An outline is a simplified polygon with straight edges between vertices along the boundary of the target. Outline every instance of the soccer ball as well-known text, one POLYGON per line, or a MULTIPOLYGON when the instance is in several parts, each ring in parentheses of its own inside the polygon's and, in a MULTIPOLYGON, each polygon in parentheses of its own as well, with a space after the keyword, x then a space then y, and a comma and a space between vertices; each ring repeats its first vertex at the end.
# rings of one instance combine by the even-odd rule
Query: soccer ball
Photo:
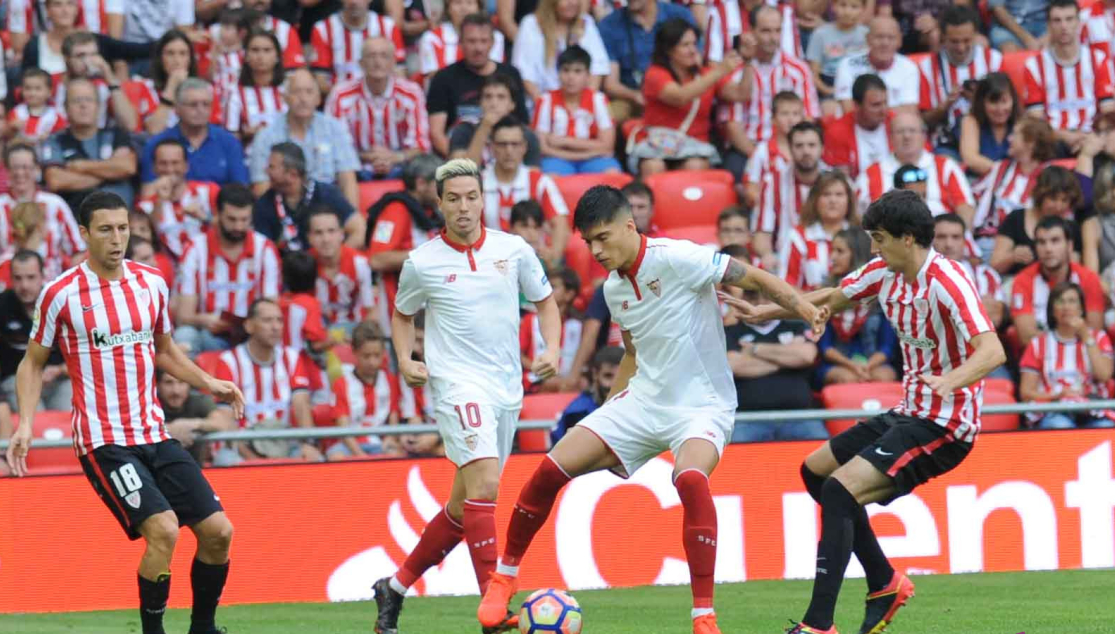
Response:
POLYGON ((561 590, 553 589, 541 589, 530 595, 524 602, 520 612, 519 629, 522 634, 539 634, 544 633, 567 634, 580 634, 583 625, 581 608, 576 600, 569 594, 561 590))

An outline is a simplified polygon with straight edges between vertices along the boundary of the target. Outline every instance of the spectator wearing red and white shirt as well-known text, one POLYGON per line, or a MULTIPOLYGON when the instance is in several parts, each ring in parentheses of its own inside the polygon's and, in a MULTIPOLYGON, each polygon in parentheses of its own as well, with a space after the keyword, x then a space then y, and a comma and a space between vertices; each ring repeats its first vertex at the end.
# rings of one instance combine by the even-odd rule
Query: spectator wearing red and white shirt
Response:
POLYGON ((288 105, 284 95, 284 71, 280 45, 274 32, 255 32, 248 36, 244 44, 245 52, 245 62, 236 85, 231 88, 227 96, 224 111, 224 125, 231 132, 235 133, 245 144, 273 119, 287 112, 288 105))
MULTIPOLYGON (((197 74, 198 62, 193 48, 187 36, 177 29, 164 34, 153 46, 151 57, 150 76, 123 83, 123 89, 137 113, 137 130, 154 135, 178 124, 178 116, 174 108, 179 84, 187 78, 197 74)), ((219 99, 214 99, 213 112, 219 111, 219 99)))
POLYGON ((218 205, 219 188, 215 183, 203 181, 187 181, 185 177, 188 170, 187 150, 181 140, 169 138, 159 142, 154 148, 154 169, 157 177, 153 184, 151 194, 140 197, 136 204, 138 208, 152 217, 158 235, 167 251, 177 260, 181 260, 192 241, 205 232, 218 205))
POLYGON ((939 253, 961 265, 972 281, 993 325, 997 326, 1002 323, 1005 312, 1005 295, 1000 275, 988 265, 981 263, 973 267, 967 253, 966 225, 961 217, 955 214, 950 213, 936 216, 933 246, 939 253))
MULTIPOLYGON (((1048 402, 1077 402, 1091 398, 1111 398, 1107 384, 1115 371, 1115 355, 1110 338, 1102 329, 1093 329, 1083 317, 1085 300, 1083 290, 1073 282, 1062 282, 1051 290, 1048 310, 1049 330, 1035 337, 1026 348, 1020 363, 1020 396, 1023 401, 1048 402)), ((1042 429, 1101 428, 1115 427, 1115 422, 1109 412, 1094 411, 1090 412, 1037 414, 1028 416, 1028 423, 1042 429)))
POLYGON ((24 69, 21 83, 23 103, 18 104, 8 112, 5 137, 22 137, 34 143, 41 142, 50 135, 65 128, 67 124, 64 113, 60 108, 50 104, 50 98, 52 90, 52 78, 48 73, 38 68, 24 69))
POLYGON ((373 12, 365 0, 342 0, 342 9, 315 24, 311 36, 314 58, 310 64, 313 69, 320 72, 319 81, 324 88, 359 77, 361 73, 360 57, 363 44, 368 38, 383 37, 390 39, 395 44, 395 61, 400 64, 405 62, 405 46, 400 29, 391 17, 373 12))
POLYGON ((938 20, 941 32, 941 50, 920 60, 920 99, 919 108, 926 123, 935 131, 934 144, 958 149, 961 121, 970 109, 975 90, 975 83, 989 73, 998 71, 1002 62, 1002 53, 976 43, 980 25, 979 17, 974 9, 964 6, 951 6, 941 13, 938 20))
MULTIPOLYGON (((35 33, 45 33, 53 29, 49 14, 52 8, 50 0, 10 0, 7 11, 7 30, 11 33, 10 48, 21 58, 25 46, 35 33)), ((123 34, 126 0, 68 0, 72 10, 76 9, 75 28, 97 34, 106 35, 119 39, 123 34)))
POLYGON ((870 203, 894 188, 894 174, 904 165, 913 165, 924 171, 927 176, 925 201, 934 215, 950 212, 956 213, 970 223, 974 215, 975 201, 962 168, 953 160, 945 156, 933 154, 925 150, 926 138, 925 124, 917 114, 902 112, 895 115, 890 124, 891 142, 895 151, 859 175, 856 185, 861 210, 865 210, 870 203))
MULTIPOLYGON (((771 103, 773 128, 771 137, 762 143, 756 143, 748 136, 745 121, 733 117, 726 124, 725 130, 730 147, 723 157, 725 168, 743 182, 745 203, 751 208, 757 204, 762 184, 763 175, 769 171, 781 171, 789 169, 790 150, 788 132, 795 125, 805 119, 802 98, 794 92, 782 91, 775 95, 771 103), (748 156, 744 151, 751 151, 748 156)), ((730 108, 735 111, 739 103, 730 108)))
POLYGON ((97 128, 102 130, 108 126, 109 115, 121 130, 128 131, 135 129, 138 122, 138 116, 135 108, 123 91, 118 89, 120 85, 110 66, 101 55, 96 37, 91 33, 79 31, 68 36, 68 40, 71 44, 69 54, 65 56, 66 73, 60 80, 55 82, 52 100, 56 107, 66 108, 66 83, 73 79, 82 78, 90 80, 94 85, 98 99, 97 128))
POLYGON ((510 114, 495 125, 491 135, 491 145, 495 160, 484 169, 482 186, 485 202, 483 221, 485 226, 504 231, 510 231, 510 210, 515 203, 528 199, 534 199, 541 204, 547 222, 548 244, 540 256, 551 265, 559 264, 570 234, 568 220, 569 212, 564 199, 553 180, 539 169, 527 167, 523 163, 527 147, 524 127, 510 114))
POLYGON ((576 354, 581 344, 583 324, 582 320, 571 313, 573 303, 581 291, 581 280, 576 272, 565 267, 549 275, 554 297, 562 319, 561 348, 558 358, 559 365, 557 375, 541 382, 536 375, 530 371, 534 360, 546 351, 545 341, 541 331, 541 324, 536 313, 524 312, 520 325, 519 336, 523 370, 523 383, 525 392, 554 392, 561 391, 571 382, 575 382, 580 377, 571 375, 576 354))
POLYGON ((1070 145, 1075 153, 1080 147, 1086 134, 1092 131, 1097 114, 1115 112, 1115 89, 1112 82, 1111 62, 1104 51, 1083 46, 1080 41, 1080 21, 1075 0, 1052 0, 1047 8, 1048 24, 1048 44, 1035 56, 1027 60, 1025 66, 1025 91, 1027 108, 1032 112, 1043 115, 1047 118, 1061 140, 1070 145))
POLYGON ((898 24, 892 17, 877 16, 871 20, 867 37, 868 52, 844 58, 838 66, 833 95, 841 104, 846 113, 853 109, 852 90, 855 80, 863 74, 874 74, 879 76, 887 86, 889 104, 891 108, 917 112, 920 99, 920 75, 917 64, 898 52, 903 37, 898 24))
POLYGON ((706 35, 705 56, 711 63, 722 60, 725 52, 731 47, 736 35, 743 35, 745 39, 753 39, 755 29, 751 22, 751 12, 758 6, 769 6, 776 9, 780 13, 781 24, 778 36, 780 50, 786 54, 803 60, 805 55, 796 16, 794 3, 768 0, 750 1, 739 3, 726 0, 713 0, 703 3, 698 0, 684 0, 680 3, 688 5, 697 18, 697 8, 704 4, 707 8, 706 28, 702 29, 706 35))
POLYGON ((223 187, 218 197, 216 220, 205 233, 196 237, 183 256, 178 273, 179 303, 176 308, 179 325, 175 332, 175 340, 193 353, 227 349, 229 345, 225 336, 245 318, 252 303, 259 298, 279 298, 281 275, 278 250, 270 240, 252 229, 252 197, 246 186, 231 184, 223 187))
POLYGON ((362 170, 358 175, 362 181, 383 178, 397 178, 401 172, 403 163, 409 158, 431 150, 429 122, 424 93, 421 87, 409 80, 395 77, 395 45, 385 37, 367 39, 362 45, 359 63, 363 76, 334 85, 325 105, 325 113, 346 123, 350 130, 362 163, 362 170))
MULTIPOLYGON (((247 341, 222 353, 215 374, 216 378, 232 382, 240 389, 244 397, 244 417, 238 422, 242 428, 251 428, 261 423, 283 427, 311 427, 313 423, 310 396, 312 367, 306 356, 282 345, 283 317, 279 306, 274 299, 259 298, 252 302, 244 324, 248 337, 247 341)), ((214 464, 220 466, 234 465, 245 459, 300 457, 309 461, 320 461, 324 457, 311 441, 293 444, 288 455, 260 456, 250 443, 238 443, 231 447, 224 447, 215 452, 214 464)))
MULTIPOLYGON (((463 60, 463 50, 460 45, 460 29, 464 19, 468 15, 481 12, 483 7, 478 0, 450 0, 445 3, 446 20, 423 33, 418 41, 419 63, 419 71, 424 76, 427 86, 433 74, 451 64, 463 60)), ((502 32, 493 30, 493 43, 489 56, 492 61, 499 63, 504 61, 505 51, 505 39, 502 32)))
POLYGON ((1103 312, 1106 300, 1099 275, 1086 267, 1071 260, 1072 244, 1069 232, 1069 221, 1057 216, 1042 218, 1035 229, 1037 261, 1024 268, 1015 276, 1012 284, 1011 315, 1021 345, 1027 345, 1042 330, 1048 330, 1047 318, 1050 290, 1062 282, 1071 282, 1080 286, 1083 291, 1084 318, 1093 329, 1103 329, 1103 312))
MULTIPOLYGON (((342 366, 341 374, 332 384, 333 409, 336 426, 376 427, 399 424, 401 399, 400 382, 388 369, 386 339, 381 329, 374 322, 369 321, 358 324, 352 334, 352 348, 356 364, 342 366)), ((342 457, 372 455, 381 453, 403 455, 396 437, 369 434, 361 437, 346 437, 329 449, 327 455, 331 457, 342 457)))
POLYGON ((385 333, 390 334, 390 324, 398 282, 399 272, 410 250, 437 236, 444 222, 440 215, 435 173, 442 161, 432 154, 422 154, 405 163, 402 175, 405 191, 386 195, 368 211, 369 240, 367 253, 372 270, 379 274, 379 283, 376 288, 376 318, 385 333))
POLYGON ((542 153, 541 167, 544 172, 558 176, 589 173, 618 172, 623 170, 614 156, 615 130, 609 110, 609 101, 602 91, 591 89, 589 70, 591 60, 588 53, 575 44, 565 49, 557 58, 561 88, 543 94, 535 105, 533 127, 540 140, 542 153))
POLYGON ((830 263, 832 242, 838 232, 859 224, 853 188, 846 176, 838 171, 831 171, 820 174, 800 209, 800 222, 790 233, 780 252, 779 263, 779 275, 794 287, 807 291, 822 287, 830 276, 830 263))
POLYGON ((290 251, 282 258, 282 277, 285 290, 278 300, 283 316, 283 345, 299 351, 306 349, 315 353, 325 351, 331 344, 325 326, 321 305, 316 296, 317 264, 313 256, 305 251, 290 251))
MULTIPOLYGON (((305 66, 306 62, 302 40, 297 30, 289 23, 270 14, 272 0, 248 0, 244 2, 245 8, 255 11, 260 19, 252 26, 252 30, 260 30, 273 33, 279 41, 284 68, 291 69, 305 66)), ((210 41, 217 42, 220 38, 220 23, 218 22, 209 27, 210 41)))
POLYGON ((309 243, 317 263, 316 295, 321 305, 324 318, 333 328, 342 328, 348 335, 354 327, 372 314, 375 296, 370 265, 366 257, 355 249, 343 244, 344 232, 339 215, 328 207, 319 206, 311 210, 307 219, 309 243))
POLYGON ((1046 163, 1056 158, 1057 142, 1052 129, 1047 121, 1028 117, 1019 121, 1009 135, 1008 159, 994 163, 990 172, 971 187, 977 203, 973 224, 976 240, 991 241, 998 233, 999 227, 1010 213, 1029 206, 1031 190, 1046 163))
POLYGON ((804 121, 792 127, 789 134, 792 169, 768 172, 764 175, 758 208, 753 213, 751 220, 752 241, 751 248, 753 255, 759 257, 765 270, 774 271, 778 269, 779 255, 793 230, 799 223, 799 213, 813 186, 821 175, 823 167, 821 160, 824 139, 821 127, 814 122, 804 121))
POLYGON ((825 163, 846 173, 853 179, 872 165, 882 160, 893 151, 887 125, 894 114, 888 109, 886 84, 875 74, 865 74, 857 78, 853 84, 852 95, 855 109, 835 118, 826 118, 823 122, 826 140, 824 155, 825 163))
MULTIPOLYGON (((55 194, 40 190, 37 183, 37 177, 40 167, 34 149, 29 145, 21 143, 10 145, 5 152, 5 163, 10 175, 10 192, 0 194, 0 254, 10 254, 19 248, 32 248, 44 258, 48 279, 53 279, 50 275, 59 273, 80 258, 86 247, 73 213, 65 201, 55 194), (31 202, 40 205, 44 212, 39 245, 32 247, 28 244, 20 245, 15 235, 11 215, 13 209, 18 203, 31 202)), ((32 227, 24 227, 22 232, 31 232, 32 227)))

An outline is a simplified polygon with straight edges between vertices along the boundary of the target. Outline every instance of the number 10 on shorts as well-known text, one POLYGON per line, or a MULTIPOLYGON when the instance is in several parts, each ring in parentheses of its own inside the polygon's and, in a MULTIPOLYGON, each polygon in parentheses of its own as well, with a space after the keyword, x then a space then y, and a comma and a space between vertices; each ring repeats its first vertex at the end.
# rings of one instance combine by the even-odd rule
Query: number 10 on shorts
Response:
POLYGON ((480 409, 477 403, 469 402, 463 408, 459 405, 455 405, 454 407, 459 419, 462 430, 467 430, 468 427, 475 428, 481 427, 482 423, 480 409))

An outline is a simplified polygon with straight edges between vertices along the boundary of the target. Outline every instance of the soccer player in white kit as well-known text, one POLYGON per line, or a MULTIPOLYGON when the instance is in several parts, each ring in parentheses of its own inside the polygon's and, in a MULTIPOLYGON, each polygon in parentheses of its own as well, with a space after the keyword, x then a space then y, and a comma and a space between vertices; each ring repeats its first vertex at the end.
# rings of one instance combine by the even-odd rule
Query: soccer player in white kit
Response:
MULTIPOLYGON (((520 237, 483 227, 484 202, 481 173, 475 162, 456 158, 437 168, 435 179, 445 227, 440 236, 412 250, 402 267, 392 324, 392 335, 401 375, 410 386, 428 385, 447 456, 458 468, 448 505, 426 527, 417 546, 394 576, 377 581, 374 588, 378 611, 376 633, 397 633, 397 619, 407 589, 430 567, 438 564, 463 538, 467 541, 481 594, 486 589, 497 561, 495 506, 501 468, 511 450, 523 396, 519 337, 519 294, 536 305, 546 348, 530 369, 544 379, 557 373, 562 321, 547 276, 534 250, 520 237), (425 306, 425 363, 412 360, 415 331, 413 316, 425 306)), ((517 628, 518 616, 506 610, 483 630, 487 633, 517 628)))
POLYGON ((607 468, 626 478, 665 449, 675 455, 674 482, 684 509, 683 540, 691 577, 694 634, 719 634, 712 602, 718 521, 708 480, 731 436, 737 402, 715 286, 722 283, 761 292, 811 324, 816 334, 822 334, 826 315, 801 298, 785 281, 709 248, 686 241, 644 237, 638 233, 626 197, 614 187, 596 186, 587 191, 577 205, 574 222, 598 262, 611 272, 603 287, 612 317, 622 329, 626 352, 606 403, 571 429, 545 458, 519 495, 508 531, 506 547, 477 614, 482 626, 498 622, 517 589, 518 567, 532 539, 545 522, 562 487, 574 477, 607 468))
MULTIPOLYGON (((816 290, 805 296, 808 301, 836 315, 855 303, 877 300, 899 336, 904 360, 904 400, 892 410, 862 422, 826 442, 806 458, 800 470, 806 489, 822 507, 822 528, 812 600, 801 622, 787 630, 788 634, 838 634, 833 622, 834 608, 846 568, 853 551, 866 571, 868 591, 861 634, 880 634, 892 622, 897 611, 914 593, 914 585, 905 575, 895 571, 880 548, 863 506, 875 502, 886 504, 958 466, 970 452, 979 433, 983 378, 1007 359, 972 281, 961 265, 933 250, 934 220, 930 210, 917 194, 909 190, 888 192, 870 205, 863 219, 877 257, 843 279, 839 287, 816 290)), ((786 317, 777 307, 756 307, 736 298, 724 297, 747 321, 759 322, 786 317)))

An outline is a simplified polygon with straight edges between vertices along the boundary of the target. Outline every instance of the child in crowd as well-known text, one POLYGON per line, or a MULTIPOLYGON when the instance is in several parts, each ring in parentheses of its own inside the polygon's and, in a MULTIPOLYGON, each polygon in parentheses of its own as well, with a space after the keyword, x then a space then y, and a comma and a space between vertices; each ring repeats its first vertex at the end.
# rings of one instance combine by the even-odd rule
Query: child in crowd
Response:
POLYGON ((763 175, 769 171, 781 171, 789 168, 790 148, 788 134, 790 129, 805 118, 804 104, 800 95, 787 91, 781 91, 772 98, 773 122, 773 133, 768 142, 756 146, 746 165, 742 180, 747 204, 752 208, 758 203, 763 175))
POLYGON ((813 68, 815 84, 822 100, 822 111, 824 116, 833 116, 837 114, 837 103, 834 98, 834 90, 836 70, 841 60, 845 57, 862 53, 868 49, 866 39, 868 28, 862 20, 866 0, 835 0, 832 5, 835 21, 821 25, 812 34, 806 54, 806 59, 813 68))
POLYGON ((583 323, 579 315, 574 315, 573 305, 581 290, 581 281, 579 275, 571 269, 566 268, 557 271, 549 276, 555 300, 562 318, 562 333, 558 375, 541 382, 529 369, 532 365, 534 359, 545 351, 545 344, 536 313, 528 312, 524 314, 521 322, 520 333, 521 356, 524 369, 523 378, 525 392, 561 392, 570 382, 570 374, 575 356, 581 342, 583 323))
POLYGON ((9 138, 22 137, 33 143, 40 142, 52 134, 65 128, 67 124, 64 113, 60 109, 49 103, 53 90, 53 82, 49 73, 37 67, 24 69, 21 84, 22 103, 9 110, 4 137, 9 138))
MULTIPOLYGON (((388 370, 386 339, 378 324, 370 320, 359 323, 353 330, 352 341, 355 364, 342 366, 342 375, 333 382, 334 412, 336 426, 358 425, 368 427, 399 424, 400 389, 397 377, 388 370)), ((326 455, 331 458, 383 454, 404 455, 395 436, 369 435, 361 437, 346 437, 329 449, 326 455)))

